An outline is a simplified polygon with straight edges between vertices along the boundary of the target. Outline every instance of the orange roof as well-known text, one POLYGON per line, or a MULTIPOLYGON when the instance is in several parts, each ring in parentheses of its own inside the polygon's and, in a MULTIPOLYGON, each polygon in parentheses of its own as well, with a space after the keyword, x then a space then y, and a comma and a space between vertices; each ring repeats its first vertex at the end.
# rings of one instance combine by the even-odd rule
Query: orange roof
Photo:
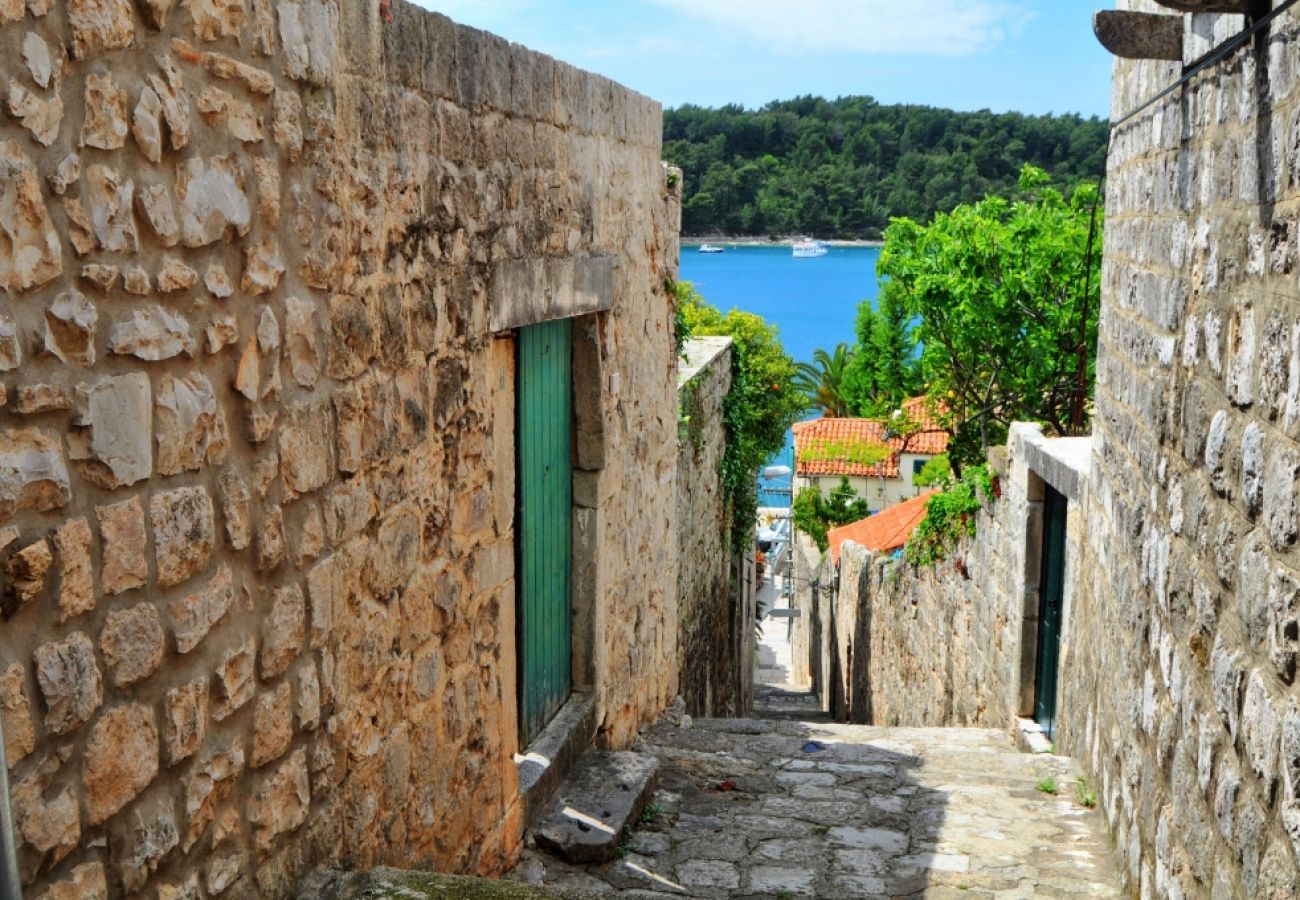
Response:
POLYGON ((846 539, 874 551, 889 551, 902 547, 907 541, 913 531, 925 517, 927 500, 936 492, 930 491, 854 523, 838 527, 829 531, 828 537, 833 564, 838 566, 841 546, 846 539))
POLYGON ((878 420, 858 418, 824 418, 795 424, 793 428, 797 475, 840 475, 899 478, 900 454, 907 453, 932 456, 947 452, 949 436, 939 419, 943 410, 933 411, 923 396, 903 403, 903 409, 908 419, 920 426, 920 430, 907 436, 891 436, 887 430, 887 423, 878 420), (848 453, 835 455, 839 450, 860 447, 878 447, 892 451, 884 461, 871 464, 851 459, 848 453), (819 446, 829 448, 831 455, 827 458, 810 459, 802 457, 819 446))

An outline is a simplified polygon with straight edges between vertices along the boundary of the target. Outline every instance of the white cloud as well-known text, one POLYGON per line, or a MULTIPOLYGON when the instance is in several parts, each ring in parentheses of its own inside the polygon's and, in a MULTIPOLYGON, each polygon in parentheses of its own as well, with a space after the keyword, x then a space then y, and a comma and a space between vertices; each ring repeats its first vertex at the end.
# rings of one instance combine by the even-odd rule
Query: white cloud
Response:
POLYGON ((710 22, 764 43, 770 51, 786 52, 809 51, 865 53, 903 53, 944 56, 963 56, 985 51, 1002 42, 1009 35, 1016 35, 1034 15, 1022 6, 1001 0, 802 0, 798 4, 783 0, 650 0, 656 4, 695 19, 710 22))

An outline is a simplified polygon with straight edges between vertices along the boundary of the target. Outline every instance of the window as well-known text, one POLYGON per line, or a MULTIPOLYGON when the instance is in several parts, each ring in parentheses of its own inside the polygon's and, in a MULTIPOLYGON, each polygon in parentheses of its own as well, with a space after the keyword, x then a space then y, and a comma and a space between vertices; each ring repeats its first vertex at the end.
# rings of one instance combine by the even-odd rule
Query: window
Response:
POLYGON ((917 459, 912 461, 912 474, 914 478, 921 473, 926 464, 927 460, 921 459, 917 459))

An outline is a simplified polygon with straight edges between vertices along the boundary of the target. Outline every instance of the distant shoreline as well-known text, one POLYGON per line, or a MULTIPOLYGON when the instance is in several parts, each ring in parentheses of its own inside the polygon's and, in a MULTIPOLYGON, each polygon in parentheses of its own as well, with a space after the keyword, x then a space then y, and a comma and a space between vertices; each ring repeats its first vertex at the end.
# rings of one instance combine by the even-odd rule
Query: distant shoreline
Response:
MULTIPOLYGON (((769 246, 773 247, 790 246, 802 237, 790 236, 775 240, 764 237, 744 236, 711 235, 707 236, 681 236, 682 245, 696 246, 704 243, 739 246, 769 246)), ((878 248, 885 246, 882 240, 855 239, 829 239, 821 242, 833 247, 878 248)))

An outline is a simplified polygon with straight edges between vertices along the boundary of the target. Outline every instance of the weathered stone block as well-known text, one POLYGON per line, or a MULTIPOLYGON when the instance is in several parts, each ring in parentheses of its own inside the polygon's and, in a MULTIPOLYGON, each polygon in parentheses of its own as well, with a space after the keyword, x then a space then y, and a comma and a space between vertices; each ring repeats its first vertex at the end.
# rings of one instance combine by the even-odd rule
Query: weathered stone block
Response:
POLYGON ((114 610, 109 613, 99 641, 115 687, 125 687, 152 675, 161 663, 164 649, 164 634, 160 617, 153 603, 143 603, 124 610, 114 610))
POLYGON ((98 315, 95 304, 76 290, 61 293, 45 313, 46 328, 44 346, 46 352, 69 364, 92 367, 96 359, 94 346, 98 315))
POLYGON ((134 19, 130 4, 125 0, 69 0, 67 15, 72 31, 72 53, 75 58, 80 59, 95 55, 105 50, 116 49, 129 46, 135 35, 134 19))
POLYGON ((333 420, 329 403, 295 403, 286 408, 279 444, 281 476, 289 497, 317 490, 330 482, 335 472, 333 420))
POLYGON ((163 711, 163 739, 168 765, 173 765, 190 756, 198 750, 203 741, 208 711, 208 679, 202 676, 179 687, 168 691, 164 698, 163 711))
POLYGON ((261 673, 263 679, 269 680, 283 674, 304 647, 306 614, 305 603, 301 589, 296 583, 273 590, 270 612, 264 621, 262 632, 261 673))
POLYGON ((150 500, 150 511, 154 535, 158 582, 162 587, 179 584, 195 574, 206 565, 212 551, 215 537, 212 500, 202 487, 188 487, 157 493, 150 500))
POLYGON ((234 602, 233 577, 229 565, 222 565, 207 586, 196 592, 170 601, 168 605, 176 641, 177 652, 185 654, 197 647, 212 628, 224 618, 234 602))
POLYGON ((5 571, 9 579, 6 593, 12 600, 6 607, 19 606, 30 602, 40 595, 44 589, 53 560, 48 541, 44 539, 29 545, 11 556, 5 563, 5 571))
POLYGON ((80 145, 106 150, 115 150, 124 147, 128 132, 126 92, 116 85, 111 73, 90 73, 85 80, 84 108, 85 112, 80 138, 80 145))
POLYGON ((102 703, 102 684, 90 639, 83 632, 75 632, 61 641, 46 643, 37 648, 34 655, 36 677, 46 706, 45 727, 55 734, 65 734, 86 722, 102 703))
POLYGON ((175 358, 182 355, 193 358, 197 351, 197 342, 186 319, 159 306, 154 305, 133 312, 131 318, 118 322, 110 332, 108 347, 110 352, 121 355, 130 355, 146 361, 156 362, 175 358))
POLYGON ((119 876, 123 887, 128 893, 140 891, 166 858, 178 845, 180 836, 172 800, 167 798, 147 809, 138 808, 134 810, 126 827, 114 840, 115 857, 118 861, 119 876))
POLYGON ((186 247, 203 247, 231 234, 246 235, 252 222, 248 199, 242 188, 242 175, 237 163, 230 158, 218 156, 211 159, 206 163, 199 157, 188 159, 179 170, 176 191, 180 207, 181 240, 186 247))
POLYGON ((7 428, 0 432, 0 522, 23 510, 48 511, 66 505, 70 499, 70 486, 59 440, 54 436, 36 429, 19 429, 7 428))
POLYGON ((42 767, 27 778, 15 785, 12 790, 12 810, 20 847, 25 846, 41 856, 47 855, 51 864, 57 863, 75 849, 81 836, 81 818, 76 796, 70 788, 65 787, 47 802, 44 796, 48 780, 46 767, 42 767))
POLYGON ((0 288, 17 293, 46 283, 62 274, 62 253, 58 235, 54 228, 45 203, 36 169, 26 155, 11 141, 0 142, 0 218, 7 239, 0 251, 0 288))
POLYGON ((320 711, 321 697, 319 681, 315 664, 308 659, 307 664, 297 672, 298 692, 297 715, 299 728, 304 731, 314 731, 320 724, 320 711))
POLYGON ((151 389, 149 377, 141 372, 118 376, 104 376, 92 384, 78 387, 80 411, 76 422, 78 430, 69 435, 69 458, 77 463, 83 477, 102 488, 113 489, 130 485, 150 477, 153 468, 151 389))
POLYGON ((212 718, 219 722, 246 704, 252 697, 255 689, 254 670, 256 659, 256 651, 253 639, 249 637, 238 647, 225 655, 217 671, 213 684, 213 699, 212 718))
POLYGON ((147 544, 143 509, 139 496, 126 501, 96 508, 96 515, 100 530, 102 550, 101 584, 105 593, 113 595, 145 585, 148 577, 147 544))
POLYGON ((187 823, 182 842, 182 849, 187 853, 213 822, 217 806, 229 795, 244 767, 245 755, 238 742, 225 749, 214 754, 204 763, 196 768, 185 782, 185 810, 187 823))
POLYGON ((273 570, 284 561, 287 550, 282 508, 278 505, 272 505, 267 511, 257 532, 256 546, 258 568, 263 571, 273 570))
POLYGON ((0 672, 0 712, 3 716, 4 752, 10 768, 15 766, 35 749, 36 739, 30 704, 24 685, 24 668, 18 664, 13 664, 0 672))
POLYGON ((195 371, 182 378, 168 377, 161 379, 157 395, 157 413, 158 471, 162 476, 201 469, 205 464, 219 464, 225 461, 229 447, 229 438, 224 414, 216 399, 211 383, 201 372, 195 371))
POLYGON ((250 765, 254 768, 258 768, 282 756, 289 748, 293 735, 293 712, 291 708, 291 687, 289 681, 284 681, 275 690, 258 696, 254 709, 253 744, 250 765))
POLYGON ((52 883, 36 900, 108 900, 109 896, 106 877, 102 863, 93 862, 80 865, 73 869, 69 878, 52 883))
POLYGON ((1251 768, 1264 785, 1266 795, 1271 796, 1278 774, 1278 757, 1282 727, 1279 699, 1272 695, 1260 670, 1251 673, 1247 684, 1241 718, 1241 732, 1251 768))
POLYGON ((306 819, 310 796, 305 750, 299 749, 275 770, 258 784, 248 808, 248 820, 255 826, 254 841, 259 851, 266 854, 273 846, 277 836, 299 828, 306 819))
POLYGON ((60 624, 95 607, 95 596, 91 553, 93 538, 87 521, 84 517, 67 521, 55 531, 54 540, 60 566, 58 620, 60 624))
POLYGON ((157 776, 159 768, 159 741, 153 713, 146 705, 132 704, 108 710, 97 722, 86 745, 83 767, 84 794, 89 824, 96 825, 104 822, 138 795, 157 776))

